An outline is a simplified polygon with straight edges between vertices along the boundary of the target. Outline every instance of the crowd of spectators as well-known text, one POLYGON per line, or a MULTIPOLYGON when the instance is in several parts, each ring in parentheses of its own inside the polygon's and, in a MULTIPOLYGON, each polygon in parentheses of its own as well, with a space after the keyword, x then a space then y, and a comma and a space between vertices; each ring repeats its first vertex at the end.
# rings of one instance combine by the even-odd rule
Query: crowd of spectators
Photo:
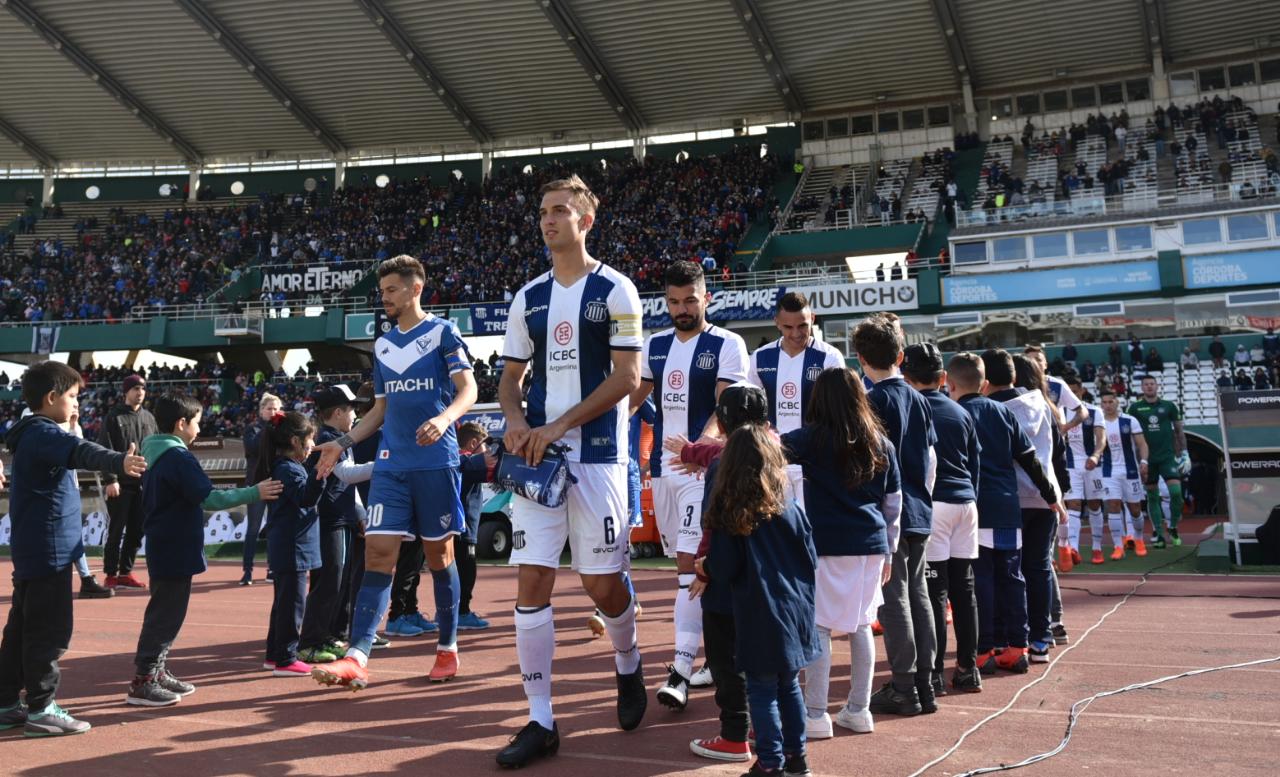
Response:
MULTIPOLYGON (((0 254, 0 321, 36 322, 75 319, 121 319, 138 305, 163 306, 219 301, 219 290, 254 265, 364 265, 404 252, 420 257, 429 274, 424 302, 435 304, 508 299, 524 283, 545 269, 546 258, 538 226, 536 192, 545 181, 574 172, 583 177, 602 200, 588 245, 594 254, 633 278, 642 290, 659 289, 663 267, 676 259, 692 259, 705 266, 731 267, 735 247, 754 220, 765 221, 777 205, 770 192, 778 174, 778 160, 755 145, 744 145, 721 155, 677 159, 614 159, 605 164, 553 162, 530 171, 496 166, 489 179, 477 185, 449 174, 438 182, 426 175, 380 187, 363 179, 335 192, 324 186, 309 194, 264 195, 251 204, 159 204, 160 212, 111 211, 104 224, 78 223, 74 245, 52 237, 0 254)), ((307 296, 280 292, 271 296, 276 303, 307 296)))

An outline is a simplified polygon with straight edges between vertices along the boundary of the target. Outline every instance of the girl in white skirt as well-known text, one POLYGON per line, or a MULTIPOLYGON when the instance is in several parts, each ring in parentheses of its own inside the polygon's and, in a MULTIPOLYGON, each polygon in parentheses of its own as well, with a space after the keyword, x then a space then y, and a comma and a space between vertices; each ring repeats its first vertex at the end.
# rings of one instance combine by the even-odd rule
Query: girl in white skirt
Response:
POLYGON ((811 522, 818 559, 815 600, 821 655, 805 669, 806 732, 809 739, 831 738, 834 718, 827 712, 831 663, 831 632, 847 632, 851 647, 851 690, 846 703, 835 716, 834 723, 857 733, 870 733, 874 727, 869 705, 876 652, 870 626, 882 601, 881 588, 891 572, 888 562, 897 544, 901 503, 900 476, 892 443, 886 438, 858 377, 849 369, 835 368, 821 372, 808 399, 804 427, 781 437, 789 460, 803 466, 805 507, 811 522))

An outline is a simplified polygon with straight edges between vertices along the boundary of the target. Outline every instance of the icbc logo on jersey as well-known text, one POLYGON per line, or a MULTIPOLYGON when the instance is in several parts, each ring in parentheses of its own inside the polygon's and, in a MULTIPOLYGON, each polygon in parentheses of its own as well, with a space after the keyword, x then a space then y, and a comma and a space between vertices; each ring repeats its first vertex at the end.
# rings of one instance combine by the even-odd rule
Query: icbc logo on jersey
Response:
POLYGON ((781 389, 782 396, 786 399, 794 399, 797 393, 797 386, 792 382, 789 381, 784 383, 781 389))
MULTIPOLYGON (((572 348, 550 349, 549 360, 553 363, 552 370, 572 368, 570 363, 577 359, 576 349, 572 348), (558 366, 554 363, 563 363, 558 366)), ((554 326, 553 336, 556 343, 562 346, 568 345, 573 339, 573 327, 569 322, 563 321, 554 326)))
POLYGON ((670 388, 678 390, 684 387, 685 379, 684 373, 678 369, 670 373, 668 377, 668 384, 670 388))

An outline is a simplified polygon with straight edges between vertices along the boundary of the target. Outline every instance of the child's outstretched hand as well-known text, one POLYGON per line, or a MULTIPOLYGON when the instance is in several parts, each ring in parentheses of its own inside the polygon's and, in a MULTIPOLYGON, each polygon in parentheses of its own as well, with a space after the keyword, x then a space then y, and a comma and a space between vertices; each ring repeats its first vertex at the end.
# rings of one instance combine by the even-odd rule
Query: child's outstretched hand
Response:
POLYGON ((283 489, 283 485, 280 481, 272 479, 267 479, 260 482, 256 485, 259 501, 271 501, 276 499, 283 489))
POLYGON ((666 437, 663 442, 663 449, 668 452, 673 454, 678 457, 689 442, 688 438, 681 434, 666 437))
POLYGON ((136 443, 130 443, 129 447, 125 455, 123 467, 125 475, 132 477, 140 477, 146 470, 146 460, 141 456, 136 455, 136 443))

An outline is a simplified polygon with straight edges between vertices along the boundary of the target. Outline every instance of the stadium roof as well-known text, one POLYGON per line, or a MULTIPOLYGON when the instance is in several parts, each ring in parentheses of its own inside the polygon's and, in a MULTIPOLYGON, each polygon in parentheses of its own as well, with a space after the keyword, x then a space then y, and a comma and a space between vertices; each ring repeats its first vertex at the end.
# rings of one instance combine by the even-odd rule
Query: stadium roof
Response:
POLYGON ((1280 46, 1280 19, 1271 0, 797 0, 479 0, 0 0, 0 80, 7 88, 0 110, 0 165, 134 161, 146 164, 475 151, 482 148, 559 144, 730 126, 733 120, 764 123, 879 103, 960 102, 962 71, 980 94, 1027 84, 1150 71, 1152 49, 1162 50, 1168 67, 1236 55, 1246 58, 1280 46))

